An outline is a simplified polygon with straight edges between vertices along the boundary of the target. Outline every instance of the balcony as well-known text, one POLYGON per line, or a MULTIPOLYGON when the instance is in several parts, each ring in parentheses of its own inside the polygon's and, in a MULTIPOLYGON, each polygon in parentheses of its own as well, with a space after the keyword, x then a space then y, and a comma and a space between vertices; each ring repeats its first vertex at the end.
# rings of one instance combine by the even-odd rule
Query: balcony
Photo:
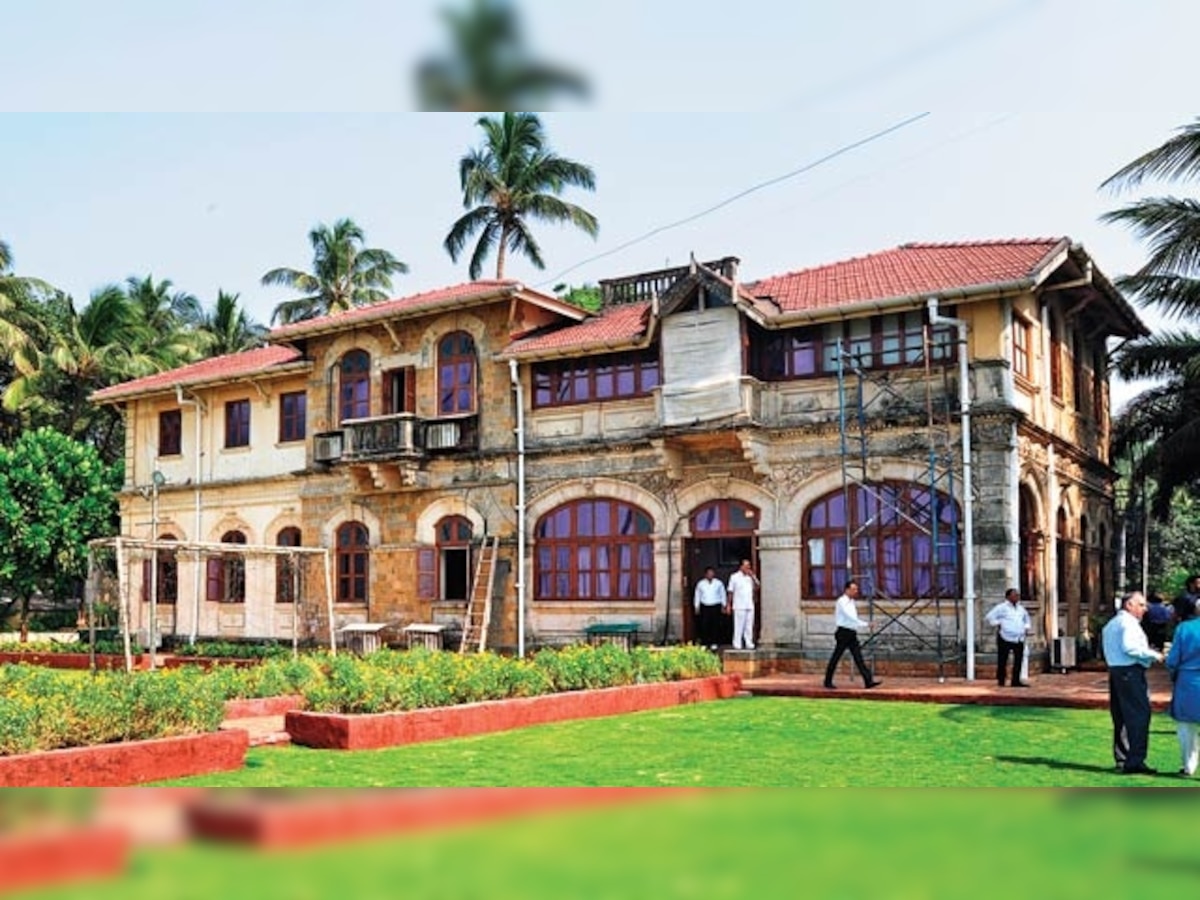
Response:
POLYGON ((323 463, 415 462, 430 456, 475 450, 479 442, 478 416, 423 420, 410 413, 400 413, 378 417, 343 420, 341 431, 327 432, 314 436, 314 460, 323 463))

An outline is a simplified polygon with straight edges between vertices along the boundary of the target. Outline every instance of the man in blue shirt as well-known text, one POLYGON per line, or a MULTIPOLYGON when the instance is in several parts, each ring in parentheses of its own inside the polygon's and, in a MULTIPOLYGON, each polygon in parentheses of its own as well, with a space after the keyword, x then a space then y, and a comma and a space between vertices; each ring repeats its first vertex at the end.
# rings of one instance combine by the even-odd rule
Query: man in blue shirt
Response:
POLYGON ((1120 610, 1104 627, 1102 634, 1103 650, 1109 672, 1110 712, 1113 724, 1113 753, 1116 764, 1124 774, 1157 774, 1156 770, 1146 765, 1151 708, 1145 671, 1152 663, 1163 659, 1162 654, 1152 649, 1140 624, 1148 606, 1143 593, 1133 592, 1123 597, 1120 610))

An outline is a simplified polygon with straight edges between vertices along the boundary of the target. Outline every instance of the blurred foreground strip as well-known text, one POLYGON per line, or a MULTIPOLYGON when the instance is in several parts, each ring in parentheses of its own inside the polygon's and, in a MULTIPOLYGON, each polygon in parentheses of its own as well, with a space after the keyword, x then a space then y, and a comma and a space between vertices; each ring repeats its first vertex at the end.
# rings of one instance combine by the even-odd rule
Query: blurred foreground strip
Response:
POLYGON ((691 789, 627 788, 426 788, 361 790, 301 789, 215 790, 186 808, 189 832, 197 838, 243 843, 263 848, 295 847, 375 837, 406 831, 427 830, 537 812, 662 799, 688 793, 691 789))

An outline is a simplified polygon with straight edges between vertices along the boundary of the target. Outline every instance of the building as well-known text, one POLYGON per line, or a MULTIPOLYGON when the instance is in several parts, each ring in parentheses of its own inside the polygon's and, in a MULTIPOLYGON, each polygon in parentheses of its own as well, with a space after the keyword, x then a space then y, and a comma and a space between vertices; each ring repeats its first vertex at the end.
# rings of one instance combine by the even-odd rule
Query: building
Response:
MULTIPOLYGON (((761 656, 824 657, 832 640, 832 604, 848 572, 866 583, 870 615, 882 617, 875 653, 894 659, 955 658, 965 641, 965 584, 973 581, 975 618, 1018 584, 1042 639, 1086 633, 1089 617, 1113 591, 1113 471, 1109 462, 1108 344, 1147 333, 1134 311, 1076 243, 1054 238, 914 245, 743 284, 735 258, 603 281, 604 308, 595 316, 510 280, 469 283, 275 328, 265 348, 194 364, 99 391, 95 401, 122 404, 127 421, 126 484, 120 498, 123 534, 177 540, 333 548, 336 622, 461 624, 480 569, 487 568, 494 604, 486 644, 501 648, 573 641, 594 624, 636 622, 642 641, 683 641, 692 637, 691 587, 710 563, 725 577, 742 558, 753 559, 763 584, 757 627, 761 656), (959 383, 968 371, 973 527, 966 541, 959 383), (496 565, 479 566, 480 547, 497 538, 496 565), (142 494, 161 472, 154 511, 142 494)), ((164 631, 227 637, 290 637, 293 626, 320 630, 317 619, 293 616, 296 583, 281 561, 250 567, 233 551, 224 557, 160 556, 158 616, 164 631)), ((325 603, 324 584, 309 576, 300 592, 314 610, 325 603)), ((146 586, 138 621, 149 621, 146 586)))

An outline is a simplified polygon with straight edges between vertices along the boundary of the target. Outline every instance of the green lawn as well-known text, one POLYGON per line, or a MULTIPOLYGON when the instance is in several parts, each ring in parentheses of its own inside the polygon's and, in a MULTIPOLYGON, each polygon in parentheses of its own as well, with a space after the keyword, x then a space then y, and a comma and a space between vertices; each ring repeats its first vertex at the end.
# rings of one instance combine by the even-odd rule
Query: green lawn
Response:
POLYGON ((1111 727, 1107 712, 1019 707, 955 706, 889 702, 755 698, 693 705, 625 716, 563 723, 477 737, 365 752, 319 751, 300 748, 253 749, 243 770, 179 781, 173 784, 268 787, 565 786, 755 787, 969 787, 1200 786, 1200 781, 1176 778, 1179 761, 1173 722, 1165 716, 1154 717, 1149 764, 1163 772, 1159 778, 1129 777, 1113 773, 1109 748, 1111 727))
POLYGON ((258 853, 235 847, 204 845, 140 851, 125 877, 107 883, 20 894, 24 900, 204 900, 251 897, 256 900, 395 897, 446 898, 615 898, 776 897, 915 898, 996 898, 1026 893, 1063 900, 1116 896, 1179 898, 1193 891, 1198 870, 1194 848, 1194 803, 1183 794, 1142 792, 758 790, 680 793, 669 791, 620 806, 522 816, 499 822, 291 852, 258 853))

